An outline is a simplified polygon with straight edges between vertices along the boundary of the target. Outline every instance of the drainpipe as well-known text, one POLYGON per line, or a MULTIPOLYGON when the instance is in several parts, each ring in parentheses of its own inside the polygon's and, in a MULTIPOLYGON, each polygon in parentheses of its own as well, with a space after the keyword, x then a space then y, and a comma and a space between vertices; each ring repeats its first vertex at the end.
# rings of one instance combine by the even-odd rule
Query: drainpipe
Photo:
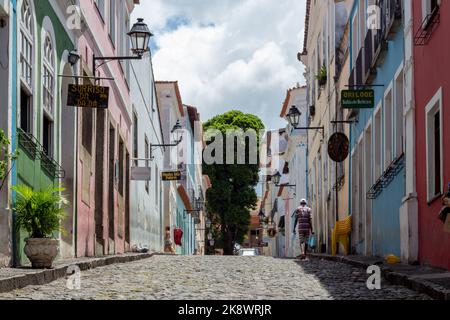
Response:
MULTIPOLYGON (((16 0, 11 0, 12 8, 10 19, 12 27, 10 31, 10 41, 12 46, 11 69, 12 78, 11 81, 11 119, 11 144, 13 154, 17 149, 17 136, 16 138, 17 131, 16 129, 17 123, 17 55, 17 5, 16 0)), ((11 232, 12 238, 12 263, 13 267, 17 267, 18 263, 17 250, 17 234, 15 226, 16 224, 16 214, 12 211, 12 228, 11 232)), ((17 184, 17 166, 13 166, 11 174, 11 185, 13 186, 17 184)), ((16 196, 16 191, 11 191, 11 201, 14 203, 16 196)))
MULTIPOLYGON (((76 121, 75 128, 75 138, 74 136, 75 142, 75 170, 73 188, 74 192, 73 215, 73 228, 74 250, 74 257, 77 257, 77 233, 78 235, 77 229, 78 223, 77 219, 78 205, 78 174, 79 170, 78 169, 79 163, 78 158, 79 154, 78 137, 78 131, 79 115, 78 108, 75 108, 75 117, 76 121)), ((77 70, 78 65, 73 66, 73 72, 75 76, 79 75, 78 68, 77 70)), ((78 78, 74 78, 76 79, 76 84, 78 84, 78 78)), ((75 46, 76 48, 77 44, 76 42, 75 46)), ((78 39, 75 41, 78 42, 78 39)))

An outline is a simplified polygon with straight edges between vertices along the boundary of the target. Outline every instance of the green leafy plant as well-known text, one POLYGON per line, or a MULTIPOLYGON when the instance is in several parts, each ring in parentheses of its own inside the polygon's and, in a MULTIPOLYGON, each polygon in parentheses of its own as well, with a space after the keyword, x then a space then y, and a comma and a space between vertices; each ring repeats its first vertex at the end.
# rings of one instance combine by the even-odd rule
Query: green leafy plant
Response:
POLYGON ((9 174, 11 170, 12 166, 9 166, 10 162, 10 160, 14 160, 17 156, 17 154, 13 154, 9 153, 9 148, 10 142, 6 135, 2 129, 0 129, 0 190, 2 189, 5 183, 6 179, 9 174))
POLYGON ((316 79, 319 81, 319 85, 324 85, 327 81, 327 69, 325 65, 323 65, 320 70, 318 76, 317 74, 316 79))
POLYGON ((60 193, 65 190, 62 188, 50 186, 48 188, 38 191, 33 191, 30 187, 23 185, 19 185, 13 187, 17 194, 17 198, 14 204, 14 209, 16 213, 18 229, 23 228, 28 232, 30 238, 51 238, 54 232, 60 231, 64 234, 65 232, 60 221, 66 217, 65 211, 68 201, 60 193))

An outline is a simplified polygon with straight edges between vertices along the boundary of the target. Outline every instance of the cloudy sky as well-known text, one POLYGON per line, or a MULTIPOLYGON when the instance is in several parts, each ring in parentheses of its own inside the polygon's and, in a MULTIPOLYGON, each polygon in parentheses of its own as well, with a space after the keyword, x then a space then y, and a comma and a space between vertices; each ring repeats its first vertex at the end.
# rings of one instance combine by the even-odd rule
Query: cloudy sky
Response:
POLYGON ((143 17, 155 35, 152 41, 153 61, 157 80, 178 80, 182 97, 184 103, 198 107, 203 120, 232 109, 237 109, 260 116, 269 130, 285 126, 285 122, 279 118, 279 113, 288 88, 295 86, 297 82, 303 83, 303 68, 296 57, 302 45, 304 30, 305 1, 301 0, 141 0, 141 4, 137 6, 133 14, 133 21, 138 17, 143 17))

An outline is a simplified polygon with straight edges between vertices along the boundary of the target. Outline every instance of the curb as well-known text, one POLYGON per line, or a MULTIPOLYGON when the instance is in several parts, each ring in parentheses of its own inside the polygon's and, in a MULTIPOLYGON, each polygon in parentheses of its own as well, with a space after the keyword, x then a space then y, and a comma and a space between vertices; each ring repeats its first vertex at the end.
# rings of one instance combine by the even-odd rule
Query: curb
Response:
MULTIPOLYGON (((428 281, 419 279, 415 279, 410 276, 409 275, 393 271, 388 266, 380 265, 381 272, 384 278, 393 285, 401 285, 419 293, 424 293, 430 296, 431 298, 439 300, 450 300, 450 290, 446 289, 428 281)), ((336 256, 316 254, 309 254, 310 258, 322 259, 346 264, 365 269, 372 265, 372 264, 366 262, 354 260, 343 256, 336 256)), ((377 260, 376 264, 380 264, 377 260)), ((382 262, 381 258, 379 262, 382 262)))
POLYGON ((68 263, 57 266, 52 269, 42 270, 38 270, 34 272, 7 278, 0 279, 0 293, 3 293, 26 287, 32 285, 44 285, 52 282, 56 280, 67 276, 67 269, 71 266, 77 266, 82 271, 93 269, 100 267, 114 264, 127 263, 150 258, 156 255, 165 255, 160 253, 147 253, 143 254, 133 254, 110 256, 98 258, 92 258, 92 260, 84 260, 76 262, 68 263))

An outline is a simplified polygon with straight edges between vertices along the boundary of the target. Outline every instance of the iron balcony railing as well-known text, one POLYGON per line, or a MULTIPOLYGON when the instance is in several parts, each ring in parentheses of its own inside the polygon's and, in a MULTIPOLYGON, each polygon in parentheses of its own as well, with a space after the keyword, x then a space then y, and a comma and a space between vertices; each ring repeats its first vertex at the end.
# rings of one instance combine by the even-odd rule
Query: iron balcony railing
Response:
POLYGON ((383 190, 388 187, 398 174, 402 171, 405 166, 405 155, 403 152, 400 156, 395 159, 391 163, 382 175, 369 190, 366 195, 367 199, 376 199, 380 195, 383 190))
POLYGON ((18 140, 21 147, 28 155, 32 160, 40 160, 42 169, 50 176, 53 178, 61 178, 61 179, 65 177, 65 172, 58 162, 48 155, 45 149, 33 135, 26 132, 22 129, 18 127, 18 140))
POLYGON ((378 9, 377 16, 378 19, 376 27, 368 30, 365 37, 363 46, 359 49, 355 63, 349 77, 349 85, 350 87, 366 85, 372 82, 376 73, 376 69, 384 59, 388 48, 387 41, 392 39, 392 38, 399 30, 398 26, 400 25, 403 14, 402 0, 378 0, 376 3, 378 9))

